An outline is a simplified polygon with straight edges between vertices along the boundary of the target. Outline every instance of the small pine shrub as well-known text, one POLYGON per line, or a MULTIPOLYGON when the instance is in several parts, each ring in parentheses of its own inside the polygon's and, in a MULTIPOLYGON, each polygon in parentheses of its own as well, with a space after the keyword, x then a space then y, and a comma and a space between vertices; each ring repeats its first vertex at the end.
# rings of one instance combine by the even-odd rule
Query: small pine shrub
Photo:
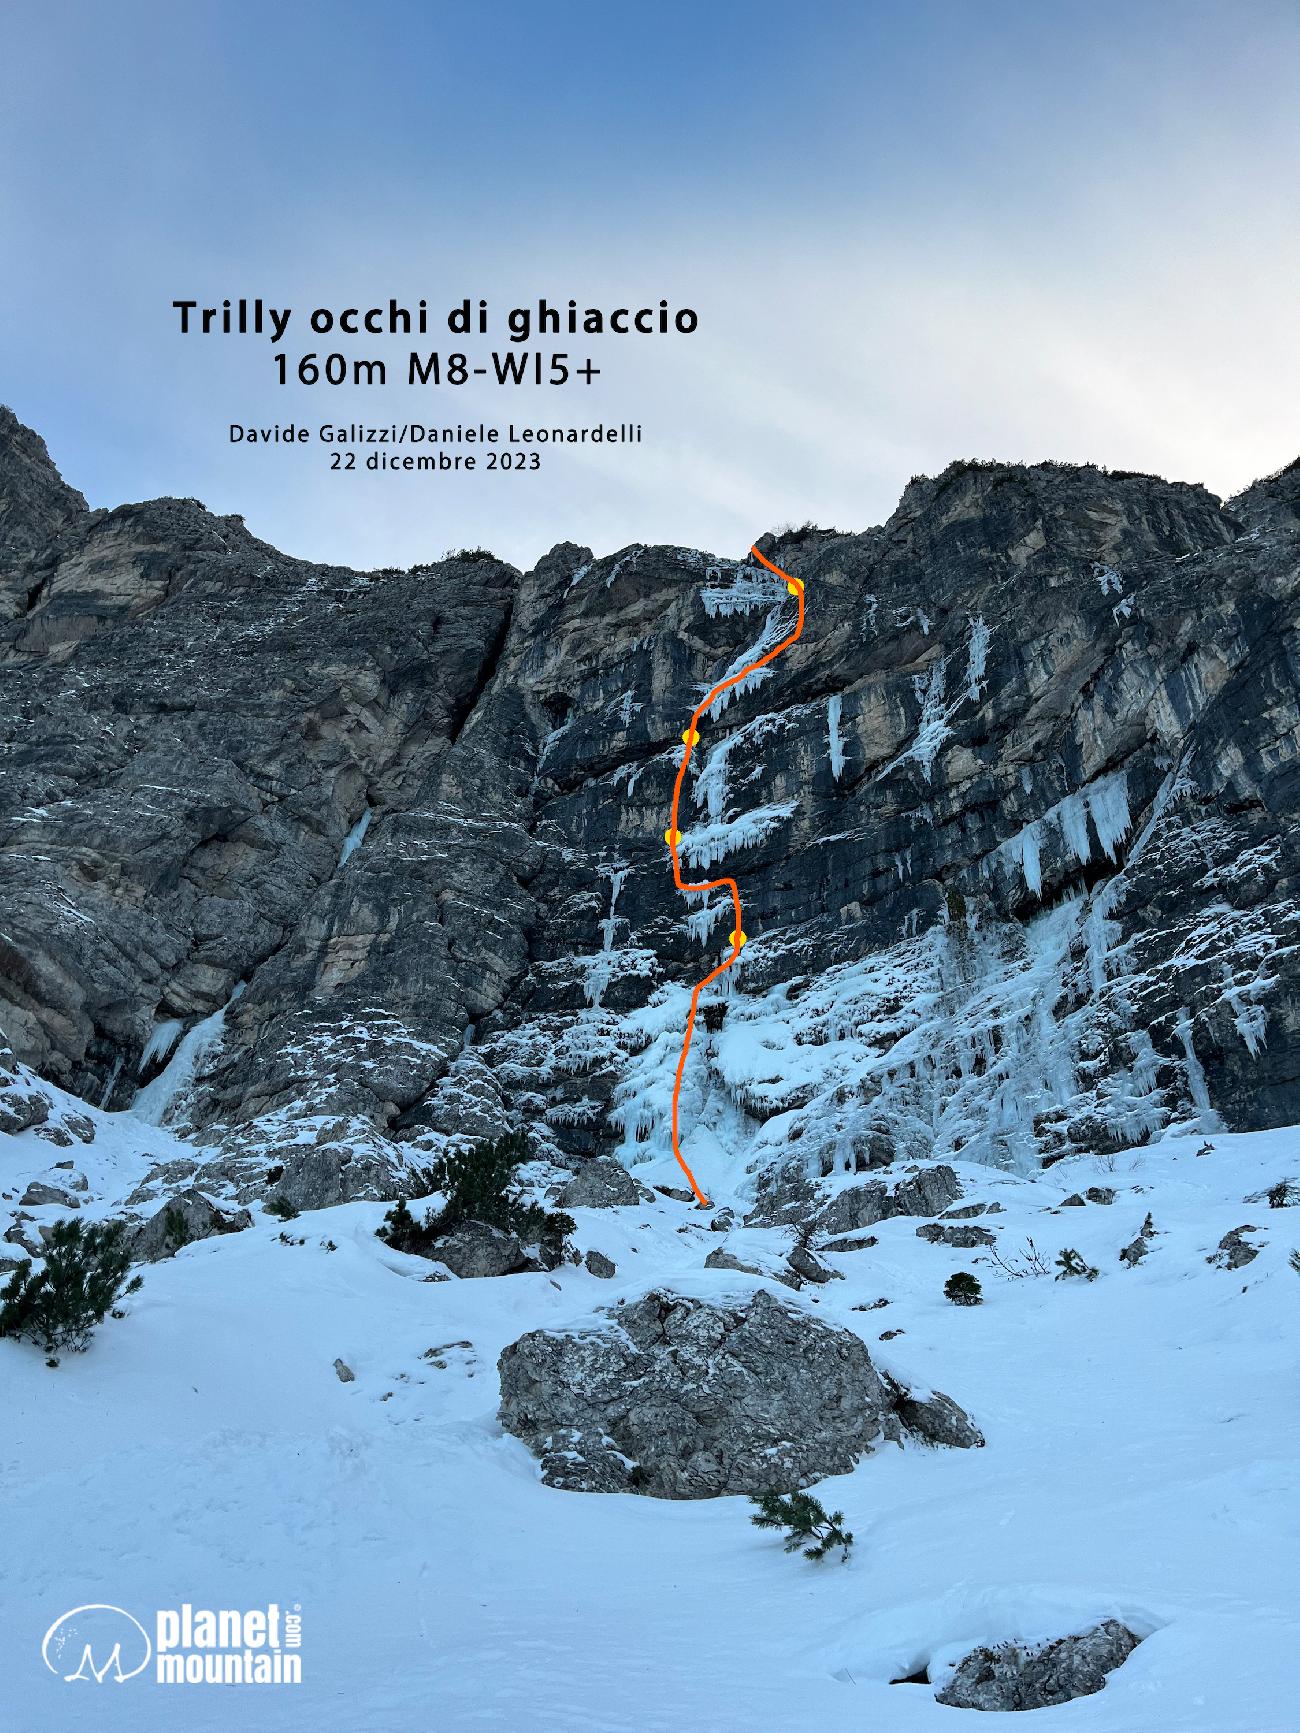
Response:
POLYGON ((520 1206, 510 1197, 509 1190, 516 1168, 529 1158, 526 1134, 517 1132, 475 1144, 469 1151, 456 1152, 433 1164, 429 1171, 433 1189, 444 1193, 447 1200, 441 1212, 427 1224, 434 1233, 449 1233, 470 1219, 505 1228, 516 1227, 516 1216, 520 1206))
POLYGON ((1300 1274, 1300 1250, 1293 1250, 1290 1255, 1289 1262, 1292 1269, 1298 1274, 1300 1274))
POLYGON ((178 1251, 191 1241, 192 1233, 182 1211, 174 1205, 169 1205, 164 1214, 164 1230, 168 1243, 178 1251))
POLYGON ((530 1157, 526 1134, 517 1132, 476 1144, 471 1150, 453 1153, 423 1170, 418 1179, 423 1190, 441 1192, 446 1200, 441 1210, 427 1214, 423 1222, 418 1221, 403 1198, 386 1215, 378 1235, 396 1250, 432 1257, 434 1241, 472 1220, 513 1232, 525 1243, 538 1243, 547 1262, 560 1262, 564 1240, 577 1226, 572 1216, 521 1201, 511 1190, 516 1169, 530 1157))
POLYGON ((379 1237, 396 1250, 417 1255, 428 1255, 428 1237, 426 1226, 415 1219, 405 1198, 400 1200, 386 1213, 380 1228, 376 1231, 379 1237))
POLYGON ((1267 1196, 1267 1201, 1270 1207, 1276 1209, 1288 1207, 1291 1200, 1290 1196, 1291 1190, 1290 1184, 1285 1178, 1268 1189, 1267 1196))
POLYGON ((841 1562, 846 1561, 855 1537, 843 1528, 843 1513, 839 1511, 828 1514, 817 1499, 804 1491, 784 1495, 770 1491, 750 1501, 759 1508, 750 1519, 755 1526, 768 1529, 785 1529, 784 1551, 791 1552, 801 1549, 807 1558, 820 1561, 835 1547, 841 1548, 841 1562))
POLYGON ((266 1204, 267 1212, 281 1220, 286 1222, 297 1217, 299 1212, 296 1206, 284 1195, 280 1193, 266 1204))
POLYGON ((51 1358, 59 1351, 84 1352, 94 1331, 121 1298, 140 1289, 142 1277, 127 1279, 130 1262, 125 1246, 125 1228, 122 1222, 87 1223, 72 1217, 55 1223, 45 1244, 44 1268, 34 1275, 30 1262, 14 1272, 0 1294, 0 1337, 24 1338, 40 1345, 51 1358))
POLYGON ((1056 1259, 1058 1273, 1055 1279, 1082 1278, 1090 1282, 1095 1281, 1100 1273, 1096 1267, 1088 1265, 1081 1255, 1074 1248, 1063 1248, 1056 1259))
POLYGON ((981 1285, 977 1277, 967 1271, 958 1271, 951 1275, 945 1283, 943 1290, 946 1298, 955 1305, 972 1306, 982 1303, 982 1294, 981 1285))

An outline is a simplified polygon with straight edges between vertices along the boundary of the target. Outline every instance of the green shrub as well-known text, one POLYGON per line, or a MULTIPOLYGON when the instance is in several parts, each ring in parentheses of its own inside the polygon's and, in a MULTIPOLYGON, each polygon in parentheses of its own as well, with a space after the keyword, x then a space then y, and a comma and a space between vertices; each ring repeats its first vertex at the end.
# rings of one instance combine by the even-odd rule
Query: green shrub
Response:
POLYGON ((164 1212, 164 1229, 167 1241, 173 1247, 178 1250, 190 1243, 193 1235, 182 1211, 174 1205, 169 1205, 164 1212))
POLYGON ((286 1222, 297 1217, 299 1212, 296 1206, 284 1195, 280 1194, 269 1201, 266 1206, 267 1212, 286 1222))
POLYGON ((982 1304, 982 1293, 980 1281, 970 1272, 960 1271, 951 1275, 945 1283, 943 1290, 946 1298, 955 1305, 970 1306, 982 1304))
POLYGON ((751 1518, 754 1525, 769 1529, 785 1529, 784 1551, 802 1550, 805 1557, 820 1561, 832 1548, 841 1547, 841 1562, 847 1560, 854 1536, 843 1528, 843 1513, 838 1511, 828 1514, 818 1500, 806 1492, 796 1492, 786 1495, 770 1491, 750 1501, 759 1508, 751 1518))
POLYGON ((378 1235, 395 1249, 431 1257, 435 1240, 474 1220, 515 1233, 524 1243, 538 1243, 547 1259, 559 1262, 565 1237, 575 1230, 573 1217, 521 1201, 511 1189, 516 1170, 530 1155, 526 1134, 516 1131, 446 1156, 421 1172, 419 1183, 425 1191, 441 1192, 446 1200, 441 1210, 428 1213, 423 1222, 417 1220, 404 1199, 386 1214, 378 1235))
POLYGON ((125 1231, 123 1222, 86 1223, 73 1217, 55 1223, 45 1244, 43 1270, 34 1274, 30 1262, 13 1273, 0 1295, 0 1336, 24 1338, 41 1345, 50 1356, 58 1350, 84 1352, 95 1329, 123 1295, 139 1290, 142 1277, 127 1280, 130 1262, 124 1243, 125 1231))
POLYGON ((1081 1255, 1074 1248, 1063 1248, 1056 1260, 1058 1268, 1057 1281, 1068 1278, 1083 1278, 1090 1282, 1097 1280, 1099 1272, 1096 1267, 1088 1265, 1081 1255))

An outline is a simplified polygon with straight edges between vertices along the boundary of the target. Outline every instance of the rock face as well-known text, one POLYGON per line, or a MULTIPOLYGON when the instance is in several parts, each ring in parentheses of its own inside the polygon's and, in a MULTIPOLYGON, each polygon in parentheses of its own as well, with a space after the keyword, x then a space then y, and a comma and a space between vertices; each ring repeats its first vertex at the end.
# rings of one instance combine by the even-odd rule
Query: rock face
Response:
MULTIPOLYGON (((0 1025, 19 1061, 94 1103, 140 1110, 241 1160, 287 1113, 348 1125, 320 1160, 339 1169, 358 1135, 389 1142, 388 1168, 523 1123, 561 1166, 667 1150, 672 1024, 720 939, 674 892, 662 845, 685 700, 780 634, 791 609, 783 583, 758 567, 675 547, 631 547, 601 558, 565 543, 524 573, 488 556, 366 574, 292 560, 189 499, 93 511, 57 474, 39 438, 2 412, 0 431, 0 1025)), ((963 463, 910 484, 889 523, 861 534, 799 533, 761 546, 808 586, 806 639, 709 716, 683 803, 684 862, 738 875, 752 942, 692 1060, 686 1111, 758 1173, 792 1163, 804 1179, 946 1157, 1028 1170, 1063 1153, 1130 1145, 1181 1116, 1244 1130, 1300 1120, 1300 635, 1300 471, 1294 467, 1225 505, 1201 488, 1091 468, 963 463)), ((829 1206, 828 1232, 871 1225, 874 1194, 829 1206)), ((347 1190, 305 1174, 304 1202, 347 1190)))
POLYGON ((60 533, 88 512, 84 497, 62 481, 48 454, 44 441, 18 421, 10 409, 0 404, 0 621, 24 612, 31 599, 22 586, 22 573, 33 556, 41 554, 60 533))
POLYGON ((1052 1706, 1095 1693, 1105 1687, 1107 1674, 1123 1663, 1142 1639, 1117 1620, 1107 1620, 1078 1635, 1067 1636, 1036 1650, 1009 1644, 996 1648, 978 1648, 962 1660, 949 1682, 935 1695, 938 1702, 952 1707, 991 1711, 1026 1711, 1052 1706))
POLYGON ((880 1379, 862 1340, 760 1290, 743 1302, 719 1305, 659 1291, 600 1315, 590 1328, 565 1332, 533 1330, 500 1355, 501 1423, 540 1456, 544 1480, 554 1486, 591 1491, 636 1491, 665 1498, 692 1498, 800 1487, 825 1476, 846 1472, 879 1441, 901 1435, 893 1410, 898 1394, 880 1379))

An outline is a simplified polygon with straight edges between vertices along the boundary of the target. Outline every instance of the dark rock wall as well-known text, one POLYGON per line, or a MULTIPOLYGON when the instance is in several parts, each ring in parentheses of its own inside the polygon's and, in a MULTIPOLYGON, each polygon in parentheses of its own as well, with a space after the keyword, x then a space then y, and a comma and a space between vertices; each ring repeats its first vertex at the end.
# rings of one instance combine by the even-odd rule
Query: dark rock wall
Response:
MULTIPOLYGON (((564 544, 525 574, 485 557, 368 575, 291 560, 190 500, 90 511, 59 479, 40 440, 0 413, 0 1027, 21 1060, 74 1091, 121 1106, 166 1056, 166 1038, 229 1005, 222 1036, 202 1057, 183 1114, 196 1129, 244 1124, 276 1109, 357 1116, 396 1136, 477 1135, 518 1117, 545 1128, 561 1155, 663 1141, 665 1068, 686 987, 711 965, 731 922, 697 917, 674 895, 663 840, 682 724, 705 687, 786 631, 793 609, 777 579, 691 550, 634 547, 602 560, 564 544)), ((804 639, 707 722, 685 804, 688 850, 740 880, 750 940, 719 1029, 702 1042, 692 1106, 754 1160, 795 1154, 812 1170, 936 1151, 1024 1165, 1070 1148, 1126 1144, 1181 1116, 1248 1128, 1300 1119, 1297 862, 1299 474, 1285 473, 1224 506, 1201 488, 1089 469, 966 464, 910 485, 889 523, 859 536, 813 533, 761 544, 808 585, 804 639)))

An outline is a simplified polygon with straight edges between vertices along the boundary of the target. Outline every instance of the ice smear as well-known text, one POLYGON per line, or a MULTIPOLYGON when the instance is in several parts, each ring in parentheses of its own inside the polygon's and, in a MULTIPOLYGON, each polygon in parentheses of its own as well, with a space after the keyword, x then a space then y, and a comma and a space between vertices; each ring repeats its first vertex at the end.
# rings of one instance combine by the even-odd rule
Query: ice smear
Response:
MULTIPOLYGON (((197 1023, 180 1039, 162 1071, 152 1081, 136 1092, 129 1109, 133 1115, 151 1125, 160 1126, 166 1123, 179 1099, 189 1090, 202 1059, 219 1045, 222 1038, 227 1011, 245 992, 246 983, 240 982, 235 986, 227 1003, 208 1017, 197 1023)), ((169 1021, 157 1029, 146 1050, 146 1055, 158 1056, 167 1049, 156 1045, 161 1035, 174 1040, 175 1024, 169 1021)))
POLYGON ((842 774, 845 761, 844 746, 841 729, 842 695, 836 694, 828 698, 827 719, 830 768, 833 777, 837 782, 842 774))
POLYGON ((366 835, 371 823, 373 815, 371 808, 367 806, 360 817, 349 832, 342 845, 337 865, 341 870, 360 846, 366 835))

